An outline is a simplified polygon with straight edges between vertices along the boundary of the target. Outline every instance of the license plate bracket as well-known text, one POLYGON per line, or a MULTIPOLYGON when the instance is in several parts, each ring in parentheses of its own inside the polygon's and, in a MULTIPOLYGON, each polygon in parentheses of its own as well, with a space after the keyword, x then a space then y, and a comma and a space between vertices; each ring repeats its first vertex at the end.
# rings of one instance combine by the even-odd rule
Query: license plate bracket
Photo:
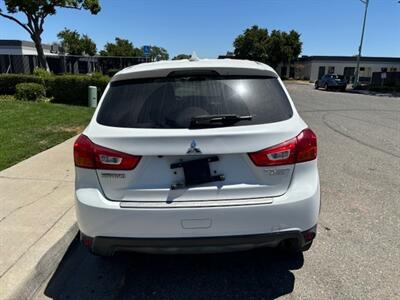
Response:
POLYGON ((218 181, 222 181, 225 179, 223 175, 219 174, 220 175, 211 175, 210 167, 209 163, 214 162, 219 160, 218 156, 209 157, 193 160, 171 164, 170 168, 173 169, 179 168, 183 168, 185 178, 185 182, 183 186, 183 184, 173 184, 170 189, 176 189, 180 187, 187 186, 185 187, 211 182, 218 181))

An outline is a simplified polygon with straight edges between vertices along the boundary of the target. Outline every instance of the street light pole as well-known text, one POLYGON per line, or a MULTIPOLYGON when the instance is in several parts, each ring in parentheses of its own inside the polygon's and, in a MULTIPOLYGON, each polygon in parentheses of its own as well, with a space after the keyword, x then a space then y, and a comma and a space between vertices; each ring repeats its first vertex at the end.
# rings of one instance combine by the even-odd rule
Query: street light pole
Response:
POLYGON ((355 78, 353 86, 358 86, 359 82, 359 73, 360 61, 362 49, 364 34, 366 21, 367 13, 369 2, 369 0, 360 0, 361 2, 365 4, 365 9, 363 22, 361 38, 359 49, 359 52, 357 58, 357 64, 355 74, 355 78))

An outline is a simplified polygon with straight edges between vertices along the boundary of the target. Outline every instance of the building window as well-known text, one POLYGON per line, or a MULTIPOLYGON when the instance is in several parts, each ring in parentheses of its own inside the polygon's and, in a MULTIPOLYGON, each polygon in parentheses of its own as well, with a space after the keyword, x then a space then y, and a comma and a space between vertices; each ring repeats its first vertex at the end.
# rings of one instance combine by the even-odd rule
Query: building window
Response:
POLYGON ((328 66, 328 74, 334 74, 335 70, 335 67, 333 66, 328 66))
POLYGON ((344 67, 344 71, 343 74, 345 78, 348 82, 353 83, 354 81, 355 67, 344 67))
POLYGON ((321 77, 325 75, 325 66, 319 66, 318 73, 318 79, 319 79, 323 78, 321 77))
POLYGON ((359 77, 360 75, 360 81, 369 81, 370 78, 372 74, 372 70, 371 67, 364 67, 360 68, 359 77))

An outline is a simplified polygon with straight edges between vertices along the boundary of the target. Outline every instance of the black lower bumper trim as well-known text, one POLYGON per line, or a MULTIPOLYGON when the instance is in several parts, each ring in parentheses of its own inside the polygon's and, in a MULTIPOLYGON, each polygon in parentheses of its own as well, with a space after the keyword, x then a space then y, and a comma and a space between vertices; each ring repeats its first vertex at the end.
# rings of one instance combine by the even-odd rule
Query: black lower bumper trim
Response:
POLYGON ((92 248, 92 252, 102 255, 111 255, 117 251, 159 252, 168 252, 172 249, 177 252, 197 252, 196 249, 200 252, 207 252, 208 248, 211 252, 217 248, 231 250, 243 248, 253 248, 267 246, 273 247, 285 240, 296 240, 301 248, 309 242, 305 239, 306 233, 311 231, 315 232, 315 226, 309 230, 303 232, 297 231, 292 231, 250 235, 229 236, 207 237, 171 238, 135 238, 103 237, 101 236, 93 238, 92 248))

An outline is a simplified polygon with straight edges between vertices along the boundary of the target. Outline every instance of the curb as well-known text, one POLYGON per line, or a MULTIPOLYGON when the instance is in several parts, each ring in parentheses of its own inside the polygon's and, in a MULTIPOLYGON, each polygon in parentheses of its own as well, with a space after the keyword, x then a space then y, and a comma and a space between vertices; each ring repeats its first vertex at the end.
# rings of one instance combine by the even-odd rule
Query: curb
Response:
POLYGON ((72 207, 63 214, 55 225, 38 241, 37 245, 33 246, 24 256, 2 279, 0 283, 0 288, 1 292, 0 299, 16 300, 31 299, 35 293, 41 286, 51 275, 55 271, 67 250, 70 244, 76 236, 78 232, 78 227, 76 223, 74 211, 72 207), (47 248, 49 244, 51 246, 47 248))
POLYGON ((348 89, 350 90, 346 90, 346 92, 354 94, 366 95, 369 96, 386 97, 400 97, 400 93, 395 93, 397 92, 391 93, 382 93, 365 90, 358 90, 348 89))
POLYGON ((289 84, 304 85, 312 85, 313 87, 313 83, 312 82, 304 81, 288 80, 283 80, 284 85, 285 84, 289 84))

